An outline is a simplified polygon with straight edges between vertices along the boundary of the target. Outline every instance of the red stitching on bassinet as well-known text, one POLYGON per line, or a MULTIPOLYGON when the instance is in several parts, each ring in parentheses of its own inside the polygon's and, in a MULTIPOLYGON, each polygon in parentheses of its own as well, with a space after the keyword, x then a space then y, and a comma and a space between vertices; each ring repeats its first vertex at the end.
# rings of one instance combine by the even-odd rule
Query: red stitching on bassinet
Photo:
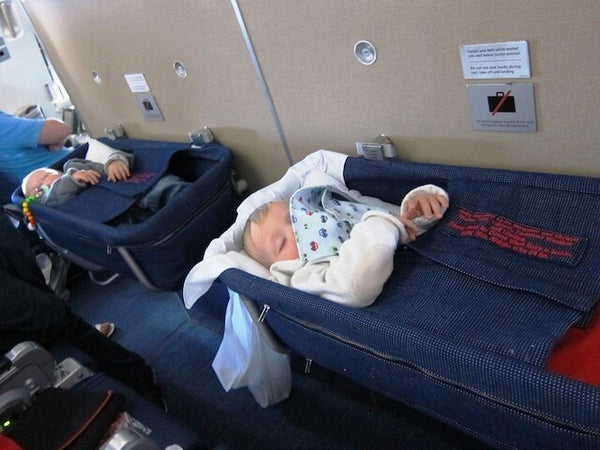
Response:
POLYGON ((136 173, 131 175, 128 179, 124 181, 125 183, 134 184, 141 184, 153 177, 157 173, 149 172, 145 172, 143 173, 136 173))
POLYGON ((555 260, 575 265, 581 254, 581 246, 585 244, 586 239, 550 230, 525 225, 492 213, 473 212, 460 207, 454 218, 447 223, 447 230, 464 237, 473 237, 487 241, 501 248, 529 256, 545 260, 555 260))

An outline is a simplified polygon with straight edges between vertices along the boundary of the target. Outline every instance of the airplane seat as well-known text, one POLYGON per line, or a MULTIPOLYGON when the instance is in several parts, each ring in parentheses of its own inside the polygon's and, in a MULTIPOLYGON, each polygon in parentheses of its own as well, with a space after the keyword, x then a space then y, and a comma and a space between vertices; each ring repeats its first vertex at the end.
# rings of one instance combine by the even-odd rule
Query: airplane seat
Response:
MULTIPOLYGON (((67 448, 88 448, 142 450, 164 449, 170 446, 173 450, 200 448, 196 436, 181 426, 159 408, 125 385, 101 372, 94 372, 73 357, 67 357, 58 364, 54 355, 34 342, 26 341, 14 346, 0 361, 0 434, 24 448, 40 448, 52 442, 67 443, 67 448)), ((62 351, 69 351, 66 346, 62 351)))

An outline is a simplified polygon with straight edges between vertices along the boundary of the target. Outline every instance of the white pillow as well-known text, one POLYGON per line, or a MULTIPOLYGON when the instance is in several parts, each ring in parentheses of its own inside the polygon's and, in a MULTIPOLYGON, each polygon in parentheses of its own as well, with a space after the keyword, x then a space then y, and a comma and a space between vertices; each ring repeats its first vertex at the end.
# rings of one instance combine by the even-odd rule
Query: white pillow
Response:
POLYGON ((95 139, 92 138, 88 140, 88 149, 85 156, 85 159, 105 165, 110 155, 114 153, 115 149, 110 147, 95 139))

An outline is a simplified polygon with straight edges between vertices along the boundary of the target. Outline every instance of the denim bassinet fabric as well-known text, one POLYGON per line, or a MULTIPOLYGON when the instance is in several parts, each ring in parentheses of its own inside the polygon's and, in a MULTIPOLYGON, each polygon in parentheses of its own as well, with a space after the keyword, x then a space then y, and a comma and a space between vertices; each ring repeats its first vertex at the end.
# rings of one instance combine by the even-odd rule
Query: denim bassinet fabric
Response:
POLYGON ((395 204, 412 188, 431 182, 448 189, 451 205, 443 220, 411 245, 397 250, 394 272, 373 306, 360 309, 349 308, 230 269, 221 275, 221 280, 233 290, 270 307, 265 319, 284 343, 302 355, 455 426, 500 448, 600 448, 600 389, 547 372, 545 367, 552 349, 571 325, 584 325, 600 294, 600 179, 390 161, 377 162, 348 157, 343 175, 348 187, 395 204))
POLYGON ((524 172, 391 162, 378 164, 368 164, 357 170, 357 159, 349 159, 345 174, 348 184, 358 190, 369 190, 368 195, 380 196, 389 201, 399 194, 416 179, 437 178, 448 190, 451 200, 451 207, 439 225, 412 244, 411 248, 430 259, 469 276, 510 289, 534 293, 546 299, 548 304, 556 303, 577 311, 584 317, 588 315, 600 296, 600 234, 600 216, 597 211, 600 204, 600 179, 524 172), (368 179, 377 179, 383 182, 370 183, 368 179))
MULTIPOLYGON (((107 222, 117 217, 128 209, 145 193, 152 188, 167 171, 171 157, 181 151, 185 150, 190 147, 182 143, 170 146, 158 145, 153 141, 141 142, 139 140, 123 139, 112 141, 104 138, 99 140, 111 147, 131 153, 135 156, 135 162, 131 170, 132 176, 126 180, 117 183, 108 181, 104 174, 97 185, 89 186, 78 194, 65 202, 53 207, 66 213, 84 216, 89 220, 102 223, 107 222)), ((85 158, 88 146, 87 142, 74 150, 71 158, 85 158)), ((63 160, 59 165, 53 167, 62 170, 63 160)))

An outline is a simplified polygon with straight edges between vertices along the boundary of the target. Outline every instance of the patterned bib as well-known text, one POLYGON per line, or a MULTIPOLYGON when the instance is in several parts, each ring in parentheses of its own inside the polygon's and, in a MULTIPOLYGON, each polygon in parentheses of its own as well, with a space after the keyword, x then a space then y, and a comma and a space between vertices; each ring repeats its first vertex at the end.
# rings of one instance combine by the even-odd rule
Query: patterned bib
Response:
POLYGON ((347 194, 342 192, 331 186, 301 188, 291 196, 290 205, 291 222, 294 229, 300 258, 304 262, 315 261, 322 258, 338 254, 340 245, 348 238, 353 227, 360 222, 364 213, 371 210, 390 212, 384 209, 367 205, 357 201, 347 194))

